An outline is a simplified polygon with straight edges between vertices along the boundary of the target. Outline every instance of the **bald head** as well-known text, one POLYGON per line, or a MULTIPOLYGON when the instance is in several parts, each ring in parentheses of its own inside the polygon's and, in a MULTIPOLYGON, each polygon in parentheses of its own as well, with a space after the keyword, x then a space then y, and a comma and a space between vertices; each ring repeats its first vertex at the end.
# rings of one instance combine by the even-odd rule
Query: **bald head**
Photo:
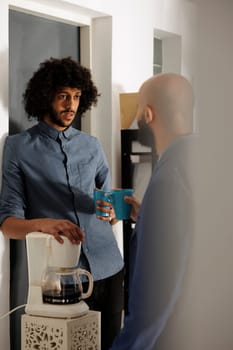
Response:
POLYGON ((141 87, 139 93, 140 98, 144 106, 150 106, 153 112, 155 113, 160 124, 165 127, 167 131, 177 134, 177 135, 188 134, 192 132, 193 118, 193 91, 191 85, 186 78, 180 75, 171 73, 167 73, 154 76, 146 81, 144 83, 141 87))

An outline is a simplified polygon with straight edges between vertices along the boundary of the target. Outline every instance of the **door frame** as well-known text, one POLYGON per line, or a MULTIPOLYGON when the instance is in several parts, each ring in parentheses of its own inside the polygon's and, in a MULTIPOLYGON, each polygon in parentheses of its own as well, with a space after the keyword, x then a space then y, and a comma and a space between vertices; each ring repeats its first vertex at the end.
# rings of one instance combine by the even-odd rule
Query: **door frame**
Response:
MULTIPOLYGON (((92 70, 93 77, 97 86, 101 88, 101 102, 97 103, 99 108, 91 111, 82 120, 82 130, 88 133, 93 134, 98 137, 105 147, 105 136, 99 125, 99 119, 104 112, 108 116, 112 114, 112 108, 111 103, 112 97, 110 93, 112 89, 111 75, 111 56, 112 44, 111 40, 112 34, 112 19, 111 15, 66 2, 62 0, 9 0, 9 9, 33 15, 55 21, 62 22, 80 27, 80 63, 92 70)), ((111 164, 111 154, 107 154, 111 164)), ((108 118, 107 123, 110 123, 109 128, 111 128, 111 123, 108 118)), ((106 153, 109 148, 106 143, 106 153)))

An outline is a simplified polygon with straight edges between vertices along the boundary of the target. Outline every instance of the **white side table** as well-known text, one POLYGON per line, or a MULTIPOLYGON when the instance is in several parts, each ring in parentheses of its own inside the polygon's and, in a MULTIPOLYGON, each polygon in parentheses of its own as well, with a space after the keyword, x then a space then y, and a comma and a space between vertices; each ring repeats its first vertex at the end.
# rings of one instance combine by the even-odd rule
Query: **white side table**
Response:
POLYGON ((101 339, 100 334, 100 312, 93 311, 89 310, 87 313, 79 317, 67 319, 37 316, 33 316, 26 314, 22 315, 21 322, 21 349, 24 350, 34 349, 43 350, 101 350, 100 341, 101 339))

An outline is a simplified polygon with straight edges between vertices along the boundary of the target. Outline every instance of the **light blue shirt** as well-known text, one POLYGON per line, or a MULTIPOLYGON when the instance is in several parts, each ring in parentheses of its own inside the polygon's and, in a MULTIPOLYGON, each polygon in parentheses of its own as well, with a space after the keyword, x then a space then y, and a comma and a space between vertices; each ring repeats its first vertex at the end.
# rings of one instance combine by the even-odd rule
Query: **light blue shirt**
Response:
POLYGON ((121 270, 123 266, 123 261, 110 224, 96 219, 93 197, 93 189, 100 188, 107 190, 111 189, 111 181, 109 169, 102 147, 96 138, 71 127, 61 132, 49 126, 43 122, 39 122, 37 125, 21 133, 8 137, 5 144, 3 162, 3 170, 2 189, 0 203, 0 224, 9 216, 28 219, 39 218, 53 218, 70 220, 78 225, 85 233, 85 241, 82 245, 82 252, 79 266, 90 270, 95 280, 102 279, 113 275, 121 270))

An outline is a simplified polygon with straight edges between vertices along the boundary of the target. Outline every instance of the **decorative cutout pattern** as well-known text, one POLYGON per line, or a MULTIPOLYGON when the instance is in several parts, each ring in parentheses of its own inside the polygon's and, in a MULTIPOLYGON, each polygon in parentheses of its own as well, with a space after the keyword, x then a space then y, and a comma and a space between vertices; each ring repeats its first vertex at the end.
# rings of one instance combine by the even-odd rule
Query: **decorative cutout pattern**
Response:
POLYGON ((25 333, 26 337, 25 342, 25 350, 27 349, 50 350, 58 350, 62 349, 63 342, 63 329, 61 328, 51 327, 48 325, 37 324, 36 322, 26 322, 25 325, 25 333))
POLYGON ((82 326, 78 325, 74 325, 71 329, 71 334, 70 332, 71 338, 71 350, 98 350, 98 335, 99 337, 98 330, 98 323, 94 321, 88 324, 83 324, 82 326))
POLYGON ((39 317, 27 315, 22 315, 22 349, 27 350, 96 350, 100 350, 100 321, 97 312, 91 312, 86 315, 75 319, 60 319, 44 317, 39 317))

